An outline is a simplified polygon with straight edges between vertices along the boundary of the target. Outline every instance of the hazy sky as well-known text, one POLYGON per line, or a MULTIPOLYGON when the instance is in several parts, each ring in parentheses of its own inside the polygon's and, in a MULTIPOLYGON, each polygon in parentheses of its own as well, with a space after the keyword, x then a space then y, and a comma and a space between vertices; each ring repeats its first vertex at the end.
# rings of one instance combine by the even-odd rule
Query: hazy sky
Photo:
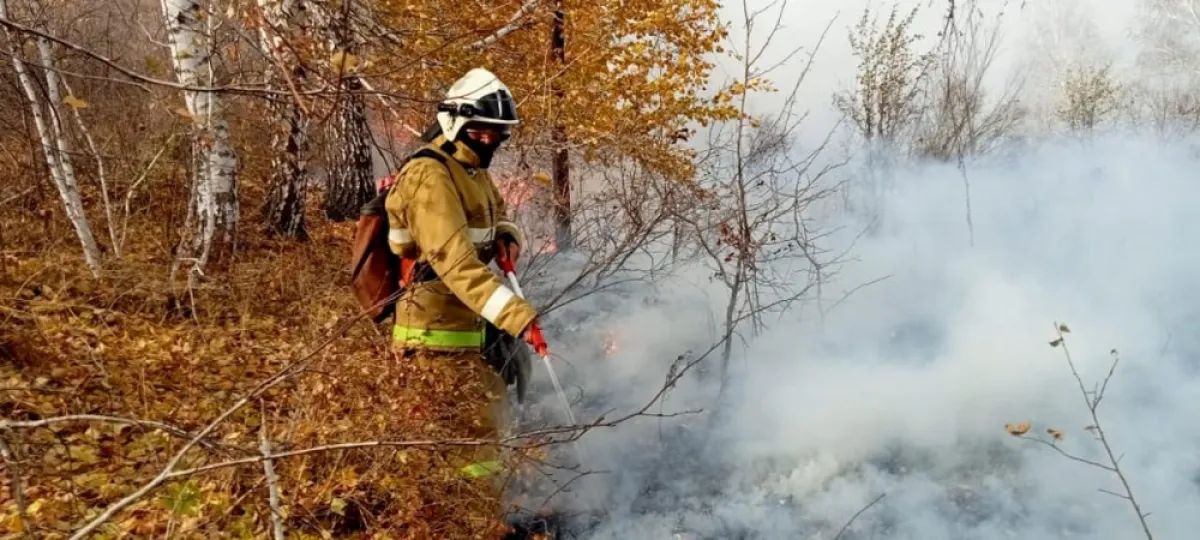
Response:
MULTIPOLYGON (((1027 85, 1037 85, 1042 74, 1029 70, 1027 65, 1037 56, 1030 51, 1044 51, 1038 54, 1091 55, 1100 61, 1114 61, 1118 69, 1130 60, 1134 48, 1129 36, 1138 14, 1139 0, 1026 0, 1022 8, 1022 1, 980 0, 978 5, 992 17, 1006 7, 1007 14, 1001 19, 1004 38, 995 78, 1005 80, 1016 74, 1025 75, 1027 85)), ((814 129, 807 131, 810 140, 835 122, 838 117, 831 107, 831 94, 852 85, 856 61, 850 54, 847 35, 867 6, 885 13, 895 3, 904 11, 920 6, 917 30, 932 37, 940 28, 947 1, 943 0, 794 0, 787 3, 782 20, 784 26, 771 50, 777 57, 798 46, 815 47, 823 29, 833 21, 801 92, 805 106, 810 111, 814 129)), ((732 26, 731 38, 740 44, 742 37, 743 6, 741 2, 726 2, 721 14, 732 26)), ((761 36, 778 11, 779 2, 753 0, 747 3, 751 11, 770 7, 768 14, 762 17, 755 34, 761 36)), ((778 86, 790 86, 804 65, 799 57, 775 73, 778 86)), ((778 100, 765 95, 754 100, 759 106, 772 107, 778 100)))

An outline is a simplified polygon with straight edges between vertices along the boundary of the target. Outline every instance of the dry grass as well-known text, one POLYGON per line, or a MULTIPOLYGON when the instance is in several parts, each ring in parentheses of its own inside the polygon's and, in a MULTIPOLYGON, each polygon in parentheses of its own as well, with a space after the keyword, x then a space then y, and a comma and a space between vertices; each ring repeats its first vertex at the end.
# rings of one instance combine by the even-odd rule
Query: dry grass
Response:
MULTIPOLYGON (((36 193, 17 202, 21 210, 0 215, 0 418, 23 420, 87 413, 157 420, 194 431, 202 427, 262 379, 331 338, 339 323, 357 312, 348 291, 345 261, 351 225, 331 224, 313 213, 309 221, 311 241, 298 243, 267 238, 255 230, 243 230, 237 253, 218 267, 195 291, 168 282, 171 205, 139 214, 126 258, 109 266, 100 282, 89 278, 72 238, 51 197, 34 204, 36 193)), ((392 357, 384 334, 364 320, 332 340, 305 372, 266 393, 262 404, 245 408, 218 428, 215 447, 189 452, 182 466, 210 463, 256 451, 263 409, 277 451, 345 441, 461 437, 470 426, 469 409, 484 399, 472 387, 434 377, 392 357)), ((289 537, 486 538, 502 535, 497 496, 486 480, 462 478, 447 450, 378 449, 329 452, 287 460, 278 465, 289 537)), ((155 475, 184 441, 161 431, 136 426, 83 422, 0 432, 19 457, 31 532, 38 536, 59 537, 155 475)), ((260 537, 270 532, 270 517, 261 465, 253 464, 199 475, 166 486, 115 517, 105 536, 260 537)), ((0 534, 18 535, 23 527, 7 481, 0 497, 0 534)))

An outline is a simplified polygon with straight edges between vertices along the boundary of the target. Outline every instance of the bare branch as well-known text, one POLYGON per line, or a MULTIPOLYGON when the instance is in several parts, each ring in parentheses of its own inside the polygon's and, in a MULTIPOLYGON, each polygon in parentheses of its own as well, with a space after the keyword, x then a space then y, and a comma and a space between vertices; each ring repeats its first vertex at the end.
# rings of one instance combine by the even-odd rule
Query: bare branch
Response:
MULTIPOLYGON (((1141 510, 1125 474, 1120 465, 1121 458, 1116 456, 1100 422, 1097 411, 1103 391, 1107 386, 1108 381, 1113 375, 1117 362, 1115 357, 1101 391, 1095 394, 1095 399, 1087 390, 1077 369, 1070 353, 1065 334, 1069 331, 1066 325, 1055 322, 1054 327, 1057 338, 1052 344, 1057 347, 1061 347, 1065 358, 1092 418, 1092 425, 1096 438, 1104 449, 1109 465, 1104 465, 1076 458, 1072 458, 1111 472, 1118 478, 1125 492, 1125 496, 1117 495, 1129 501, 1137 516, 1147 540, 1152 540, 1153 536, 1146 520, 1147 514, 1141 510)), ((1059 449, 1051 443, 1050 446, 1068 457, 1072 457, 1059 449)))
POLYGON ((842 536, 855 521, 860 516, 884 498, 886 497, 886 493, 882 493, 869 503, 854 514, 847 523, 845 523, 838 533, 834 536, 833 540, 839 540, 842 536))
POLYGON ((345 321, 333 331, 328 338, 316 346, 313 350, 287 365, 275 374, 260 382, 245 395, 220 414, 178 450, 156 476, 127 496, 110 505, 101 513, 89 521, 71 536, 72 540, 84 538, 120 511, 137 501, 169 479, 175 477, 175 468, 186 454, 200 441, 207 436, 220 424, 252 400, 310 364, 317 354, 326 348, 338 337, 344 334, 354 324, 366 315, 365 311, 345 321))
POLYGON ((30 525, 24 487, 18 458, 6 441, 4 437, 6 429, 0 428, 0 456, 3 460, 9 477, 9 492, 15 502, 22 529, 27 537, 32 537, 29 531, 30 525))
MULTIPOLYGON (((173 425, 155 421, 96 414, 78 414, 76 415, 66 415, 33 420, 17 421, 4 419, 0 419, 0 430, 10 430, 16 428, 32 428, 47 427, 58 423, 96 422, 122 424, 157 429, 188 440, 195 435, 173 425)), ((215 448, 213 443, 203 440, 196 440, 199 444, 211 448, 215 448)))
POLYGON ((536 9, 542 0, 528 0, 519 8, 509 20, 507 24, 490 35, 468 45, 466 49, 473 50, 483 49, 497 42, 520 27, 523 19, 535 9, 536 9))
POLYGON ((271 458, 271 445, 269 439, 265 403, 260 401, 262 409, 260 427, 260 450, 263 461, 264 476, 268 487, 269 503, 272 515, 272 527, 274 540, 284 540, 286 536, 280 500, 279 480, 274 469, 273 462, 271 458))
POLYGON ((1076 456, 1067 452, 1053 442, 1038 437, 1026 436, 1020 436, 1021 439, 1044 445, 1054 450, 1063 456, 1069 459, 1111 472, 1115 472, 1113 467, 1101 463, 1076 456))

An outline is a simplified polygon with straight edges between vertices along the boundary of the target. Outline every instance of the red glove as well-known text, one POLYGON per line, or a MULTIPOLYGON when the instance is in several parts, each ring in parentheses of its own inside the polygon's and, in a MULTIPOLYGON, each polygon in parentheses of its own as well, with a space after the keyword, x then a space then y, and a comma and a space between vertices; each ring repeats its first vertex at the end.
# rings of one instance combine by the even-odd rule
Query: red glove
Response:
POLYGON ((534 350, 540 356, 544 357, 548 355, 548 345, 539 326, 535 319, 526 329, 521 336, 534 350))
POLYGON ((390 188, 394 185, 396 181, 396 177, 393 175, 388 175, 390 176, 383 177, 377 180, 376 189, 377 187, 377 193, 381 193, 386 190, 390 188))
POLYGON ((495 250, 497 257, 498 264, 503 271, 515 273, 515 264, 519 258, 521 253, 521 249, 520 244, 510 241, 506 238, 500 238, 495 241, 495 250))

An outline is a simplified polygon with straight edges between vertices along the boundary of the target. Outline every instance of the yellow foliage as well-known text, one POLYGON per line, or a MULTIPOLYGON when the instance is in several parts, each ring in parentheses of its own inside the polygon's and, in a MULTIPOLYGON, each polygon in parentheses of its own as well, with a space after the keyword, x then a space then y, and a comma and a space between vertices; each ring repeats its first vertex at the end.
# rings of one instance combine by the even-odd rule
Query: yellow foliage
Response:
POLYGON ((358 57, 343 50, 337 50, 330 57, 329 62, 332 70, 336 72, 346 73, 353 72, 359 67, 359 61, 358 57))
MULTIPOLYGON (((445 0, 426 0, 415 2, 381 1, 382 25, 413 37, 402 49, 379 43, 371 58, 379 60, 374 69, 394 88, 404 88, 429 104, 441 98, 447 85, 473 67, 487 67, 511 87, 519 103, 523 125, 516 133, 516 147, 547 149, 556 126, 564 128, 569 144, 590 161, 627 157, 654 170, 682 180, 691 176, 690 153, 683 143, 693 127, 737 116, 727 97, 708 90, 712 54, 718 52, 727 30, 717 20, 719 3, 712 0, 683 0, 668 2, 653 0, 563 0, 565 64, 557 61, 550 46, 557 2, 543 2, 521 19, 518 29, 480 50, 470 45, 506 26, 524 2, 517 0, 490 1, 488 9, 472 10, 470 17, 444 17, 445 13, 457 13, 462 4, 445 0)), ((431 112, 428 106, 414 109, 410 121, 423 126, 431 112)))
POLYGON ((76 96, 72 95, 68 95, 63 98, 63 103, 68 106, 74 109, 81 109, 86 108, 89 106, 88 102, 76 96))

